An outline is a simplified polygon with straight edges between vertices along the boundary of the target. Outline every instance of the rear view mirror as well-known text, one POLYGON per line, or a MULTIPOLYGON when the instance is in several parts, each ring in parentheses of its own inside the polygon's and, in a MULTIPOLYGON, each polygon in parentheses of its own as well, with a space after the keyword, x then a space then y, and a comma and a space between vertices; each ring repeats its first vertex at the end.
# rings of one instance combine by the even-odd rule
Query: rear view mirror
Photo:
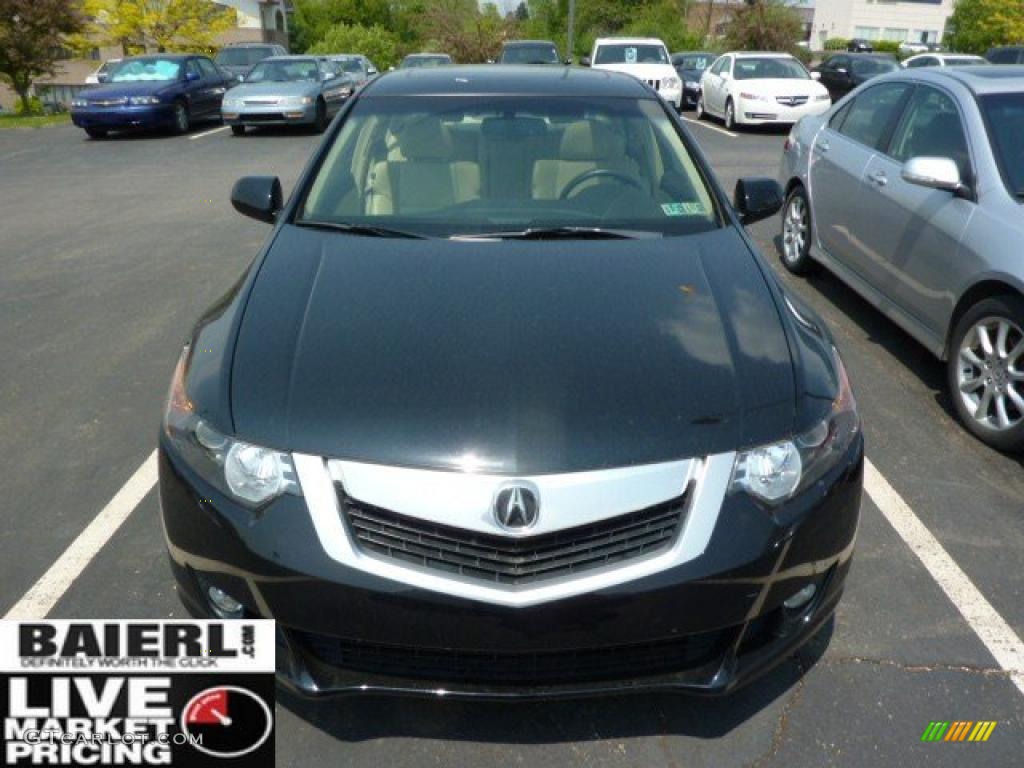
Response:
POLYGON ((955 192, 961 191, 963 184, 957 164, 951 158, 922 156, 909 159, 902 168, 901 176, 906 182, 919 186, 955 192))
POLYGON ((738 213, 742 224, 747 225, 774 215, 783 207, 783 192, 778 182, 770 178, 743 178, 738 180, 735 188, 733 205, 738 213))
POLYGON ((239 179, 234 185, 231 196, 231 203, 238 212, 246 216, 268 223, 274 223, 278 214, 283 206, 283 195, 282 186, 278 178, 273 176, 248 176, 239 179))

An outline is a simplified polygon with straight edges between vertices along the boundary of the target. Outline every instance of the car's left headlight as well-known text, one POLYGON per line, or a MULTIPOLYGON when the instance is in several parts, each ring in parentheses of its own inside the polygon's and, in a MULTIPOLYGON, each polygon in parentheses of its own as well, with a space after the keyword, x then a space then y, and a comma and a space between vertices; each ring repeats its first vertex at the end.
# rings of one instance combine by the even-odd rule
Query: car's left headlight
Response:
POLYGON ((222 108, 239 109, 242 105, 242 100, 237 98, 224 98, 222 102, 222 108))
POLYGON ((174 371, 164 418, 163 428, 166 435, 189 466, 219 490, 251 508, 258 507, 285 493, 302 496, 301 490, 290 454, 236 439, 217 430, 195 413, 195 409, 185 390, 185 376, 191 348, 186 345, 174 371))
POLYGON ((674 89, 680 87, 682 81, 677 77, 670 76, 662 80, 662 87, 666 89, 674 89))
POLYGON ((315 102, 312 96, 296 96, 284 99, 280 102, 282 105, 291 106, 306 106, 311 105, 315 102))
POLYGON ((130 96, 129 103, 134 106, 149 105, 160 104, 161 102, 159 98, 155 96, 136 96, 131 98, 130 96))
POLYGON ((809 430, 793 438, 739 452, 736 457, 729 492, 745 492, 770 504, 777 504, 816 483, 841 458, 861 428, 855 401, 846 371, 834 346, 832 352, 838 376, 839 390, 827 417, 809 430))
POLYGON ((751 92, 740 92, 740 97, 744 99, 756 101, 763 101, 765 102, 770 101, 770 98, 764 95, 751 92))

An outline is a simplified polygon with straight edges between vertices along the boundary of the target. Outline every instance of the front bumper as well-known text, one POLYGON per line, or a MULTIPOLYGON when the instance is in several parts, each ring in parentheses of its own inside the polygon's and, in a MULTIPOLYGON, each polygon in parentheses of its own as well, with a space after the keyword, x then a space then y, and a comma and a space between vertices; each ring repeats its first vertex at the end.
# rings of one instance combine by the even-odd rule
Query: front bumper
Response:
POLYGON ((170 127, 175 124, 174 104, 169 104, 133 106, 129 105, 105 108, 97 107, 73 108, 71 114, 72 123, 81 128, 99 128, 112 130, 138 128, 151 129, 170 127))
POLYGON ((684 87, 682 94, 682 107, 693 108, 700 101, 701 90, 699 86, 692 88, 684 87))
POLYGON ((728 496, 704 554, 678 566, 609 588, 537 605, 512 607, 443 594, 346 567, 323 552, 303 498, 283 496, 257 515, 229 501, 193 473, 160 438, 160 497, 165 535, 181 598, 194 615, 210 615, 204 589, 214 584, 243 602, 247 615, 278 620, 278 675, 284 685, 306 696, 365 693, 502 699, 572 697, 650 690, 674 690, 719 695, 743 685, 792 653, 828 620, 840 598, 853 551, 861 494, 864 446, 858 436, 841 463, 816 486, 770 514, 746 496, 728 496), (817 586, 816 597, 798 610, 785 609, 782 602, 811 582, 817 586))
POLYGON ((739 98, 736 113, 737 121, 748 125, 771 124, 792 124, 797 122, 805 116, 822 114, 828 111, 833 103, 829 100, 819 101, 810 101, 805 104, 792 107, 773 102, 739 98))
POLYGON ((270 125, 276 125, 313 124, 316 119, 316 104, 306 105, 286 105, 276 104, 263 106, 222 107, 222 120, 229 125, 243 125, 247 126, 270 125))

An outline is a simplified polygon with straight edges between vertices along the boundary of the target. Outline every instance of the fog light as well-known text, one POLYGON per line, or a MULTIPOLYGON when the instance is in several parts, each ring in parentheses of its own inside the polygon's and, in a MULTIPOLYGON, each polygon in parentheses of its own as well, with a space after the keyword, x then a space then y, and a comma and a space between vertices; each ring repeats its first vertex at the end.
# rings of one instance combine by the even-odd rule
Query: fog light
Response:
POLYGON ((795 593, 783 602, 783 606, 787 609, 791 610, 798 609, 806 605, 814 596, 816 592, 816 585, 812 583, 807 585, 795 593))
POLYGON ((244 610, 243 605, 218 587, 210 586, 207 592, 209 601, 214 612, 219 617, 225 619, 236 619, 241 618, 244 610))

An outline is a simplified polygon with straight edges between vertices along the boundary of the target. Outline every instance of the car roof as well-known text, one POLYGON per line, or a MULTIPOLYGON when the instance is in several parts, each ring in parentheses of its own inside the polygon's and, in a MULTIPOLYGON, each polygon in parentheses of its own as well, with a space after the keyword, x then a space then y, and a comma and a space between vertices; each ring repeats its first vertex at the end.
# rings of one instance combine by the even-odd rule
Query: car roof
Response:
POLYGON ((503 43, 503 47, 546 45, 555 46, 554 42, 550 40, 545 40, 535 39, 527 40, 510 40, 503 43))
POLYGON ((143 54, 135 56, 124 57, 121 61, 152 60, 158 59, 183 61, 190 58, 199 57, 206 57, 205 54, 185 54, 163 53, 156 53, 152 54, 143 54))
POLYGON ((691 56, 718 56, 719 54, 715 52, 695 50, 689 51, 677 51, 670 54, 674 57, 691 56))
POLYGON ((292 54, 288 55, 283 55, 268 57, 259 63, 268 62, 284 61, 307 60, 311 60, 324 61, 329 60, 329 57, 324 55, 310 54, 292 54))
POLYGON ((452 67, 420 69, 403 69, 388 73, 375 80, 364 92, 367 96, 398 95, 577 95, 634 98, 658 98, 645 85, 630 75, 606 70, 571 67, 539 67, 527 65, 511 65, 499 67, 484 65, 456 65, 452 67))
POLYGON ((603 37, 595 39, 595 45, 608 44, 652 44, 665 46, 665 44, 660 38, 644 37, 603 37))
POLYGON ((902 76, 911 79, 916 78, 926 81, 933 81, 939 83, 958 82, 975 94, 980 95, 999 93, 1024 93, 1024 69, 1018 65, 976 65, 972 66, 945 68, 919 68, 901 71, 902 76))

